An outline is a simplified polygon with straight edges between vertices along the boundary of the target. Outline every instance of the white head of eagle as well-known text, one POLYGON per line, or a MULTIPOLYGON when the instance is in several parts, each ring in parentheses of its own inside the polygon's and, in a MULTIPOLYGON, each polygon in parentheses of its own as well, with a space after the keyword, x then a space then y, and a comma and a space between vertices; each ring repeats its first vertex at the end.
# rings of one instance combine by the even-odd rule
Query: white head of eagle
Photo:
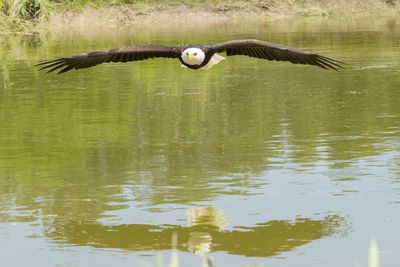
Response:
POLYGON ((201 65, 205 58, 205 54, 204 53, 201 49, 193 47, 185 49, 182 53, 181 56, 181 57, 184 62, 189 65, 201 65))

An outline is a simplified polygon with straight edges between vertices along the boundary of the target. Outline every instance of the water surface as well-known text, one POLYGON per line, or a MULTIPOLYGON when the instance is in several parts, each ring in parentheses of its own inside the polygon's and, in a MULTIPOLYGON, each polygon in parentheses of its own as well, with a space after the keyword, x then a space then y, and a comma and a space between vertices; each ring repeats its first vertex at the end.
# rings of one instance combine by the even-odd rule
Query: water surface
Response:
POLYGON ((201 266, 197 253, 208 251, 217 266, 367 266, 369 240, 375 237, 379 245, 382 267, 397 266, 400 259, 400 240, 397 236, 400 223, 400 69, 399 60, 400 20, 365 21, 349 20, 301 20, 291 21, 213 25, 200 28, 194 35, 193 28, 155 29, 120 28, 109 32, 59 33, 1 39, 0 68, 0 254, 2 266, 155 266, 157 253, 169 257, 172 233, 177 232, 181 266, 201 266), (161 59, 125 64, 110 64, 57 76, 40 72, 33 66, 40 60, 127 45, 151 43, 173 44, 224 41, 233 38, 258 38, 318 52, 349 63, 345 71, 338 72, 321 70, 317 68, 265 61, 243 57, 231 57, 207 71, 194 71, 182 68, 177 60, 161 59))

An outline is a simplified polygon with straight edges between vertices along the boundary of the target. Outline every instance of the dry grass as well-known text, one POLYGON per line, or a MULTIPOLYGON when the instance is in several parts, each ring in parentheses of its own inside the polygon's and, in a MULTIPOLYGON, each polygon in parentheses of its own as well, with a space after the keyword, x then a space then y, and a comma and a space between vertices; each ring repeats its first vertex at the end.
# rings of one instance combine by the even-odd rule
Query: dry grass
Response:
POLYGON ((314 16, 315 17, 346 17, 369 16, 375 14, 397 16, 400 11, 400 4, 393 7, 380 0, 284 0, 281 1, 275 0, 264 1, 258 0, 245 1, 241 0, 222 1, 208 0, 200 3, 197 1, 180 1, 167 4, 164 2, 146 2, 145 4, 125 5, 119 5, 102 8, 98 8, 88 7, 79 12, 73 11, 60 12, 53 16, 50 24, 56 28, 64 26, 82 28, 86 25, 118 25, 141 24, 161 24, 170 23, 176 21, 181 23, 192 22, 190 23, 209 21, 225 21, 234 19, 253 18, 259 20, 269 20, 277 18, 300 17, 314 16))

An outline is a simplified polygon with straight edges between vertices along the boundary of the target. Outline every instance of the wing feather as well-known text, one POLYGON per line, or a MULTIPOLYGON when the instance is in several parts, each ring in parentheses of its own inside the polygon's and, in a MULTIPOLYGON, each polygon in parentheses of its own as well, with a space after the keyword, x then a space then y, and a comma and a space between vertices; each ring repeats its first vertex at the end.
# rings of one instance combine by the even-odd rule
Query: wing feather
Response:
POLYGON ((278 44, 276 44, 254 39, 246 39, 244 40, 233 40, 217 44, 209 45, 211 50, 215 52, 225 52, 227 56, 239 55, 243 55, 251 57, 266 59, 272 61, 288 61, 294 64, 301 64, 312 65, 327 69, 339 70, 346 63, 314 53, 308 52, 278 44))
POLYGON ((80 69, 92 67, 107 62, 122 62, 137 61, 156 57, 169 58, 179 58, 181 51, 181 47, 177 46, 146 45, 140 46, 132 46, 113 49, 106 51, 96 51, 84 54, 66 57, 40 62, 37 66, 39 66, 41 70, 47 70, 47 72, 52 72, 58 70, 58 74, 66 72, 75 69, 80 69))

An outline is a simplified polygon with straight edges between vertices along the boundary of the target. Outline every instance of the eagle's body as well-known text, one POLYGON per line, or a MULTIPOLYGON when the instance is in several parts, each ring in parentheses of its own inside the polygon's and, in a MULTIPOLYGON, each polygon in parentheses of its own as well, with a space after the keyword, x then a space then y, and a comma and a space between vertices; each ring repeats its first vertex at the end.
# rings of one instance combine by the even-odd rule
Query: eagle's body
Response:
POLYGON ((146 59, 159 57, 166 58, 178 58, 184 67, 196 70, 199 69, 210 68, 225 58, 216 53, 226 52, 226 56, 241 55, 269 60, 284 61, 288 61, 295 64, 305 64, 317 66, 326 69, 335 69, 342 68, 342 62, 313 53, 303 51, 293 48, 254 39, 246 39, 244 40, 233 40, 216 44, 195 44, 179 46, 146 45, 132 46, 113 49, 106 51, 99 51, 68 57, 64 57, 53 60, 42 62, 38 64, 42 69, 46 69, 50 72, 58 70, 61 73, 74 69, 88 68, 106 62, 119 62, 138 61, 146 59))

